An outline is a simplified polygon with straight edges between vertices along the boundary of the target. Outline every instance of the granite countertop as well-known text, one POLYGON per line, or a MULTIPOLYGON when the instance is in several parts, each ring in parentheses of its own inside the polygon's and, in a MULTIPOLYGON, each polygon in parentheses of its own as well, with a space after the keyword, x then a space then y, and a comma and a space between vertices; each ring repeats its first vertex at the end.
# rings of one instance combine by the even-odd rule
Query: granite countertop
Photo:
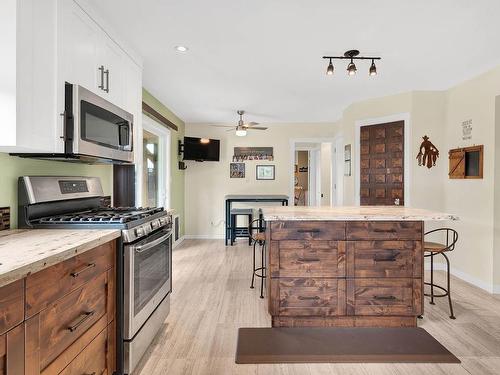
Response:
POLYGON ((458 216, 444 213, 435 212, 423 209, 414 208, 399 206, 350 206, 328 207, 319 207, 278 206, 274 207, 262 207, 264 220, 269 221, 334 221, 428 221, 459 220, 458 216))
POLYGON ((50 266, 92 249, 104 243, 108 242, 121 236, 121 230, 103 230, 37 229, 33 230, 21 229, 15 230, 0 231, 0 287, 39 271, 50 266))

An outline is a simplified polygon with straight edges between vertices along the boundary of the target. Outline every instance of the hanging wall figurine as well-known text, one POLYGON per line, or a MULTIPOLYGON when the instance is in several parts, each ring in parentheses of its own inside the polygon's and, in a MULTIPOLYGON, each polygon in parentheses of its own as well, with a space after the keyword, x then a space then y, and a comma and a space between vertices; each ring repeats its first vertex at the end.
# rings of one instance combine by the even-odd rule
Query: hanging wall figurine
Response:
POLYGON ((418 164, 420 166, 427 166, 427 168, 431 168, 431 167, 436 165, 436 161, 439 156, 439 151, 432 143, 426 135, 425 135, 421 144, 419 148, 419 152, 417 156, 418 164))

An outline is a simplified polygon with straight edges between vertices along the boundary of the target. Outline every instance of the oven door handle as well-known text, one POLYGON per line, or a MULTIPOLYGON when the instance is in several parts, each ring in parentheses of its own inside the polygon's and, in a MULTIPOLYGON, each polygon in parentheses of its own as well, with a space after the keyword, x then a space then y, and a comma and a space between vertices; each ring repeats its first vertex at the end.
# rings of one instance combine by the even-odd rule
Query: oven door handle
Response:
POLYGON ((172 236, 172 230, 169 230, 166 234, 153 241, 146 243, 146 244, 135 247, 135 252, 137 253, 141 253, 150 249, 165 241, 167 239, 172 236))

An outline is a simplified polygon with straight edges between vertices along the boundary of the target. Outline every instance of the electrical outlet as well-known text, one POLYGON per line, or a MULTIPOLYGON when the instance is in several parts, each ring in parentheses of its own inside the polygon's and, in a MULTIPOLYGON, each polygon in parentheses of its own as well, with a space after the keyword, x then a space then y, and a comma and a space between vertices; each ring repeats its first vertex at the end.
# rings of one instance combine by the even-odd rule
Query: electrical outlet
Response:
POLYGON ((10 207, 1 207, 0 210, 0 230, 6 230, 10 229, 10 207))

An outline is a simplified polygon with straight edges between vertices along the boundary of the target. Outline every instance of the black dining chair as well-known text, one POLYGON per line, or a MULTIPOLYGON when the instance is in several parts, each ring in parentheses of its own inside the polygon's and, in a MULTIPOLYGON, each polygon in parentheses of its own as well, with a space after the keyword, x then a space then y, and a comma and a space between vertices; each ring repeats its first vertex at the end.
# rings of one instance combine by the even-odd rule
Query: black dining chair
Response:
POLYGON ((451 319, 455 319, 451 298, 450 283, 450 262, 446 253, 454 250, 456 244, 458 240, 458 233, 454 229, 448 228, 439 228, 425 233, 425 237, 431 234, 440 234, 446 239, 445 243, 425 241, 423 246, 424 254, 424 258, 430 258, 431 271, 430 274, 430 282, 424 282, 424 284, 430 286, 431 292, 423 295, 431 297, 430 304, 435 305, 434 298, 444 297, 448 297, 449 306, 451 319), (442 255, 446 261, 447 267, 446 273, 447 281, 446 287, 441 286, 434 283, 434 257, 438 255, 442 255), (434 288, 441 290, 441 294, 434 294, 434 288))

